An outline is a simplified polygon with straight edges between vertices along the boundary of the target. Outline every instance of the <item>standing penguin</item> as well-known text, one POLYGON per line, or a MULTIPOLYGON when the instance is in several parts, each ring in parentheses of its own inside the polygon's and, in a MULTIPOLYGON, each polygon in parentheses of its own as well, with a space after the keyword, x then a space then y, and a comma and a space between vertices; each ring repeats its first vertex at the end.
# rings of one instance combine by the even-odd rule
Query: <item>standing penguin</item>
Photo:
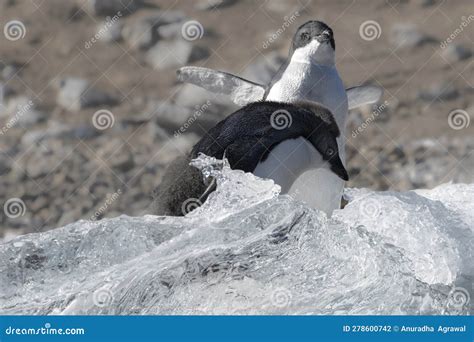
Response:
MULTIPOLYGON (((288 57, 268 84, 262 85, 229 73, 202 67, 189 66, 183 67, 177 70, 177 76, 179 81, 196 85, 216 94, 228 95, 234 103, 241 106, 254 102, 266 99, 269 92, 289 65, 295 51, 295 47, 304 43, 301 36, 307 29, 315 35, 320 34, 313 31, 315 30, 324 32, 327 28, 332 37, 332 30, 327 25, 322 22, 316 21, 308 21, 299 28, 293 38, 288 57), (300 41, 299 45, 296 41, 300 41)), ((345 89, 348 100, 348 108, 353 109, 361 106, 378 102, 381 98, 383 94, 383 89, 377 86, 372 85, 358 86, 345 89)), ((316 91, 323 85, 316 80, 314 85, 316 91)), ((332 49, 335 50, 335 43, 334 38, 330 37, 332 49)), ((316 54, 316 48, 312 51, 316 54)))
MULTIPOLYGON (((335 66, 335 43, 332 30, 324 23, 317 21, 310 21, 300 27, 297 31, 293 39, 289 60, 280 68, 267 91, 266 100, 294 102, 303 99, 319 102, 330 109, 342 134, 338 139, 339 153, 345 164, 345 129, 348 112, 348 101, 345 89, 342 81, 335 66)), ((313 207, 323 210, 328 214, 340 207, 344 181, 323 169, 319 168, 312 168, 298 178, 288 191, 293 196, 306 202, 313 207), (317 189, 322 196, 315 197, 310 189, 317 189)), ((296 150, 300 153, 306 153, 307 159, 313 159, 316 152, 301 145, 295 146, 288 143, 281 147, 282 151, 290 149, 296 150)), ((271 157, 275 160, 273 164, 277 167, 277 161, 281 159, 281 152, 277 151, 271 157)), ((260 175, 257 169, 256 175, 260 175)))
MULTIPOLYGON (((294 181, 309 168, 323 169, 343 180, 348 180, 348 175, 339 155, 337 141, 340 132, 331 112, 326 108, 315 103, 305 102, 298 102, 294 104, 264 101, 250 104, 238 110, 217 124, 196 144, 188 155, 176 159, 168 168, 161 183, 154 192, 154 213, 158 215, 170 215, 177 216, 184 215, 183 204, 190 199, 197 199, 201 202, 205 201, 210 192, 214 190, 213 183, 206 185, 199 170, 188 164, 201 153, 220 159, 226 156, 232 169, 239 169, 246 172, 267 171, 267 177, 272 179, 281 186, 284 192, 291 188, 294 181), (268 168, 270 155, 287 143, 292 143, 303 146, 314 153, 301 154, 301 149, 295 152, 287 150, 284 160, 292 165, 292 173, 288 174, 278 169, 273 172, 268 168), (308 154, 313 159, 307 159, 308 154)), ((314 196, 320 196, 315 188, 314 196)))
MULTIPOLYGON (((331 28, 319 21, 309 21, 298 28, 293 38, 288 58, 267 86, 262 86, 227 73, 217 72, 209 69, 190 67, 181 68, 178 72, 178 78, 183 81, 192 83, 203 87, 211 91, 230 95, 234 102, 242 104, 249 100, 253 101, 263 99, 273 101, 292 102, 303 100, 308 100, 318 102, 330 109, 342 134, 338 139, 339 150, 343 163, 345 159, 345 128, 349 108, 354 108, 363 104, 377 102, 383 93, 380 88, 371 86, 365 87, 357 87, 346 90, 335 66, 335 42, 331 28)), ((309 169, 296 180, 288 191, 293 196, 304 201, 311 206, 322 210, 329 214, 335 209, 339 208, 344 182, 333 174, 325 170, 316 167, 309 169), (313 196, 316 192, 321 196, 313 196)), ((254 173, 262 177, 268 177, 268 172, 274 173, 276 169, 288 174, 292 173, 292 164, 282 165, 282 157, 290 151, 299 150, 298 155, 306 156, 307 160, 314 160, 314 155, 318 153, 307 146, 293 141, 288 141, 271 153, 264 168, 257 168, 254 173)))

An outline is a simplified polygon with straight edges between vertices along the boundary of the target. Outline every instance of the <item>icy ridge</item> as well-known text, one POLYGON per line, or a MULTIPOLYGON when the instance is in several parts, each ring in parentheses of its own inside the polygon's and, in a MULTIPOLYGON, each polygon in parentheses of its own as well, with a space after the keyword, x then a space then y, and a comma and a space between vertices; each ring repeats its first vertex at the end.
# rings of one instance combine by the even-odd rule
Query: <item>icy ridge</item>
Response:
POLYGON ((280 188, 270 180, 264 180, 247 173, 230 169, 227 163, 201 155, 194 163, 207 177, 212 176, 217 180, 217 191, 211 194, 204 205, 182 218, 149 216, 139 217, 122 216, 97 222, 81 221, 44 233, 25 235, 0 245, 0 312, 4 314, 438 314, 469 314, 471 304, 473 272, 472 267, 472 251, 474 212, 473 208, 474 184, 446 184, 434 189, 405 192, 375 192, 365 189, 347 189, 346 194, 350 201, 344 209, 336 211, 331 218, 286 196, 278 196, 280 188))

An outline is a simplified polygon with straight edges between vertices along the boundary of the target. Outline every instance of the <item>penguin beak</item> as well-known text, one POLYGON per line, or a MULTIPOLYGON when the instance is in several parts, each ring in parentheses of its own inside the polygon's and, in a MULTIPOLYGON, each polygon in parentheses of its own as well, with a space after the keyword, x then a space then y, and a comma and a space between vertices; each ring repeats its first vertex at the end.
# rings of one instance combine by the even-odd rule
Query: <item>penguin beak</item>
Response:
POLYGON ((325 42, 330 42, 331 38, 332 40, 332 35, 327 31, 323 31, 317 38, 317 39, 320 43, 325 42))
POLYGON ((338 157, 330 161, 330 170, 332 171, 343 180, 348 181, 349 179, 348 173, 347 172, 340 158, 337 156, 338 157))
POLYGON ((333 36, 330 32, 326 31, 323 31, 316 39, 320 44, 326 43, 330 44, 335 51, 335 42, 333 36))

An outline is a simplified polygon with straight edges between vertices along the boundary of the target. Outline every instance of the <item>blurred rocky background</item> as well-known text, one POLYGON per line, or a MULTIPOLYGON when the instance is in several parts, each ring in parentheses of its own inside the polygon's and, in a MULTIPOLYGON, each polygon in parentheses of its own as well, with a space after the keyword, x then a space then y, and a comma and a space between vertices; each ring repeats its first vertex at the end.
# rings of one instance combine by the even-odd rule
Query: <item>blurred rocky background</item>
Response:
POLYGON ((335 32, 338 69, 347 87, 363 84, 377 84, 385 89, 384 99, 377 105, 351 111, 347 131, 348 167, 351 179, 347 186, 400 190, 432 187, 445 182, 474 182, 474 124, 469 124, 474 115, 474 5, 472 0, 327 1, 285 0, 261 1, 239 0, 157 1, 119 0, 0 0, 0 116, 0 205, 0 238, 8 239, 15 235, 54 228, 81 219, 99 219, 121 214, 142 215, 149 212, 151 190, 157 185, 166 166, 177 154, 186 152, 205 130, 236 108, 226 98, 214 96, 196 87, 177 83, 175 70, 182 65, 198 65, 231 72, 259 82, 267 82, 279 67, 288 50, 291 37, 299 25, 310 19, 324 20, 335 32))

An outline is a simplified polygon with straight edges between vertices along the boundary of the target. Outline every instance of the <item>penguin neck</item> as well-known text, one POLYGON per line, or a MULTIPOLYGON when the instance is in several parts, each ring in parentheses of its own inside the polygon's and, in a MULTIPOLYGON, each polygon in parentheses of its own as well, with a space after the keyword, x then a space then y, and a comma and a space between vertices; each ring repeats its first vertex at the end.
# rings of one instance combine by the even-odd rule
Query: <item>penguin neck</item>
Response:
POLYGON ((328 44, 321 44, 314 39, 312 42, 303 47, 291 50, 289 56, 289 64, 293 63, 306 64, 314 65, 320 67, 324 67, 335 68, 335 54, 333 48, 328 44))
POLYGON ((298 58, 292 58, 283 66, 281 70, 276 76, 267 92, 266 99, 270 101, 293 102, 300 100, 307 100, 320 103, 331 110, 340 129, 344 131, 347 114, 347 98, 344 85, 335 66, 333 65, 321 65, 314 62, 310 62, 306 59, 302 64, 298 58))

